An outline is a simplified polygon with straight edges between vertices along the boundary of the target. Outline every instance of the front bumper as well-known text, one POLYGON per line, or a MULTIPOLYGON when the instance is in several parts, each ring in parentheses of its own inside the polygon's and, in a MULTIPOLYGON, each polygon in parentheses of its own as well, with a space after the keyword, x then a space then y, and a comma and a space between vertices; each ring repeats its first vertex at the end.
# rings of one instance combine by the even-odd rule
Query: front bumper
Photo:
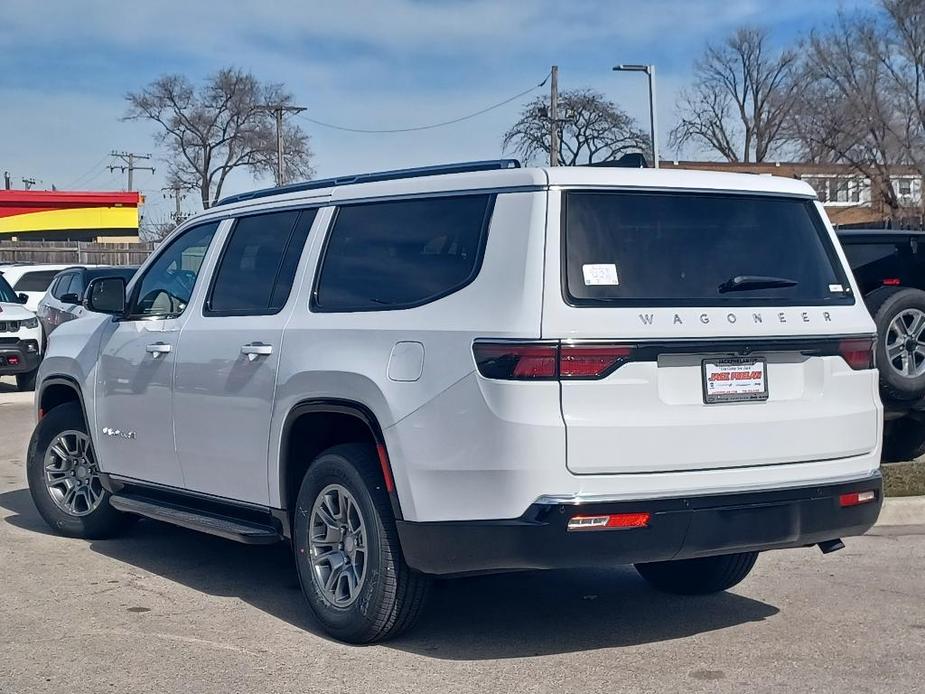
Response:
POLYGON ((11 375, 31 372, 39 366, 41 359, 39 343, 35 340, 17 340, 6 342, 0 341, 0 375, 11 375))
POLYGON ((882 480, 880 473, 847 483, 759 492, 665 499, 577 504, 533 504, 521 518, 510 520, 427 522, 396 521, 405 558, 410 567, 425 573, 447 575, 534 569, 590 567, 680 559, 740 552, 799 547, 866 532, 877 520, 882 502, 882 480), (588 516, 640 512, 651 513, 648 525, 644 528, 567 531, 568 520, 576 515, 588 516), (842 507, 838 499, 842 494, 875 490, 876 500, 856 506, 842 507))

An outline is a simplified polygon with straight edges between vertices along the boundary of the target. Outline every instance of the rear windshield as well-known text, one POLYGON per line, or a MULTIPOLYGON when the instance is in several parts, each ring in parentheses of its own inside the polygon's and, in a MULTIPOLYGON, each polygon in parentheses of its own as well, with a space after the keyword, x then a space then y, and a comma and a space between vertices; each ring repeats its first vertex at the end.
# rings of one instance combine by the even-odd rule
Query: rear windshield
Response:
POLYGON ((54 278, 61 270, 49 270, 47 271, 34 271, 23 274, 17 282, 14 288, 17 292, 45 292, 48 288, 54 278))
POLYGON ((813 203, 803 199, 730 194, 638 192, 568 192, 564 204, 565 297, 574 305, 598 305, 602 303, 633 306, 812 305, 849 304, 854 302, 844 273, 813 203))

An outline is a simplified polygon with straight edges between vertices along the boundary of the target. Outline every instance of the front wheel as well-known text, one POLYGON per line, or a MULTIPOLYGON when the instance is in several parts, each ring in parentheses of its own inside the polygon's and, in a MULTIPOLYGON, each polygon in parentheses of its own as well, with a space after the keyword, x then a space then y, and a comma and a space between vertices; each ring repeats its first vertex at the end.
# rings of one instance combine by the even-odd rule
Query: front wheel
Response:
POLYGON ((746 552, 735 554, 671 561, 636 564, 635 567, 642 577, 655 588, 664 592, 686 595, 700 595, 714 593, 726 590, 741 582, 751 571, 758 557, 758 552, 746 552))
POLYGON ((393 637, 410 627, 421 613, 429 588, 430 578, 410 569, 404 562, 388 495, 384 487, 375 449, 361 444, 345 444, 330 448, 313 461, 301 484, 293 520, 293 541, 300 582, 308 603, 323 626, 335 638, 352 643, 368 643, 393 637))
POLYGON ((30 493, 41 516, 52 529, 63 535, 88 539, 105 539, 118 534, 133 518, 117 511, 109 505, 109 493, 103 488, 92 444, 79 403, 67 403, 54 408, 38 422, 30 444, 27 459, 27 476, 30 493))

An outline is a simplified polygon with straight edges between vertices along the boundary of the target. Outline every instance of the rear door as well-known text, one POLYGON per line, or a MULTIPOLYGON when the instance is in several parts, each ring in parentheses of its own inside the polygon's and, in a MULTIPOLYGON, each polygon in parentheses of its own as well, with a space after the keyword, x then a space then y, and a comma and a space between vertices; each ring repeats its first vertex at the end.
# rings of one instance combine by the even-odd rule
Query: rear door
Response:
POLYGON ((173 400, 174 422, 177 449, 186 488, 216 496, 268 505, 267 467, 268 441, 284 327, 295 305, 294 283, 300 258, 317 210, 309 209, 265 213, 237 219, 231 228, 202 306, 195 307, 179 338, 173 400))
POLYGON ((875 373, 869 369, 872 325, 840 261, 835 245, 815 203, 809 199, 690 191, 573 191, 551 200, 549 227, 561 237, 548 245, 543 338, 562 341, 561 409, 567 428, 567 466, 576 474, 641 473, 710 469, 832 459, 867 453, 876 447, 879 433, 875 373))

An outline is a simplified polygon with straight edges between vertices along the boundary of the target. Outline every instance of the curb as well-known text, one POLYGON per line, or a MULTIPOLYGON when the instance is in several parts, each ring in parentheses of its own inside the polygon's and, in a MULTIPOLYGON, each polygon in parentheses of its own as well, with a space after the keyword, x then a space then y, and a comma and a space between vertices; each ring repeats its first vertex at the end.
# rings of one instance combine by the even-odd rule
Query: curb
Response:
POLYGON ((925 496, 910 496, 906 497, 888 497, 883 500, 883 504, 876 526, 907 525, 925 525, 925 496))

